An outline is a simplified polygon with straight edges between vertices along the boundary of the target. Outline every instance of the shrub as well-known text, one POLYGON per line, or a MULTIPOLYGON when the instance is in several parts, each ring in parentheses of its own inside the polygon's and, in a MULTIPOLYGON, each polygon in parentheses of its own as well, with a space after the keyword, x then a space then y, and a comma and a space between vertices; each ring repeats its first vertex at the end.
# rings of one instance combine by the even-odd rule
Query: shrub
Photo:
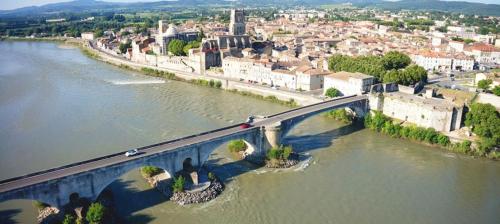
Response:
POLYGON ((216 81, 215 84, 215 88, 221 88, 222 86, 222 82, 220 81, 216 81))
POLYGON ((143 176, 147 177, 151 177, 162 173, 163 171, 163 170, 157 167, 151 166, 145 166, 141 168, 141 172, 143 176))
POLYGON ((214 173, 213 172, 209 172, 208 174, 208 178, 210 181, 214 181, 216 178, 214 173))
POLYGON ((63 224, 76 224, 76 220, 75 217, 69 214, 66 214, 62 223, 63 224))
POLYGON ((185 188, 185 184, 186 182, 185 178, 181 175, 180 176, 176 178, 174 176, 174 182, 172 186, 172 189, 174 193, 180 192, 184 192, 185 188))
POLYGON ((267 159, 270 160, 287 160, 289 157, 293 152, 293 150, 291 146, 285 146, 287 147, 280 146, 279 147, 270 149, 267 153, 267 159))
POLYGON ((464 153, 466 153, 470 152, 471 148, 471 144, 473 144, 469 141, 464 141, 460 143, 456 143, 450 146, 453 151, 464 153))
POLYGON ((500 85, 496 85, 498 86, 495 86, 492 92, 493 92, 493 94, 497 95, 495 96, 500 96, 500 85))
POLYGON ((484 89, 485 89, 485 90, 490 88, 491 83, 492 85, 492 80, 490 79, 486 79, 484 80, 480 80, 477 85, 479 87, 477 88, 484 89))
POLYGON ((349 113, 344 109, 335 109, 337 110, 332 110, 326 113, 326 116, 333 119, 341 121, 345 123, 352 123, 354 119, 354 118, 353 114, 349 113))
POLYGON ((385 123, 390 120, 387 116, 383 115, 380 111, 375 111, 374 115, 369 114, 365 116, 365 126, 373 130, 379 131, 380 132, 385 123))
POLYGON ((103 223, 104 218, 106 210, 106 209, 101 203, 97 202, 95 203, 93 203, 90 205, 86 215, 86 220, 91 224, 99 224, 103 223))
POLYGON ((442 146, 446 146, 450 144, 450 141, 448 136, 442 134, 438 134, 437 139, 437 143, 442 146))
POLYGON ((247 147, 246 143, 242 140, 241 139, 239 140, 234 140, 230 141, 228 145, 228 150, 231 152, 235 152, 244 151, 248 148, 247 147))
POLYGON ((335 97, 340 96, 340 91, 335 88, 331 87, 333 88, 328 88, 325 93, 325 96, 331 97, 331 98, 335 97))
POLYGON ((498 151, 492 151, 486 156, 491 159, 498 160, 500 159, 500 152, 498 151))
POLYGON ((215 81, 214 80, 210 80, 209 82, 209 86, 212 87, 216 86, 215 85, 215 81))

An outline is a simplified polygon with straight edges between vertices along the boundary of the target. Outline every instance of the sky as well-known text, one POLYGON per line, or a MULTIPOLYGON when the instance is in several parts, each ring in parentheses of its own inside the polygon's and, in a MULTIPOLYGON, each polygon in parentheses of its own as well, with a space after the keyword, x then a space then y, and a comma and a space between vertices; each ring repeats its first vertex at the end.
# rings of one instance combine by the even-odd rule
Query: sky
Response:
MULTIPOLYGON (((46 4, 51 3, 70 1, 71 0, 0 0, 0 10, 7 10, 12 9, 29 6, 37 6, 46 4)), ((477 2, 493 4, 500 4, 500 0, 461 0, 464 1, 473 2, 477 2)), ((114 2, 137 2, 156 1, 154 0, 105 0, 103 1, 114 2)))

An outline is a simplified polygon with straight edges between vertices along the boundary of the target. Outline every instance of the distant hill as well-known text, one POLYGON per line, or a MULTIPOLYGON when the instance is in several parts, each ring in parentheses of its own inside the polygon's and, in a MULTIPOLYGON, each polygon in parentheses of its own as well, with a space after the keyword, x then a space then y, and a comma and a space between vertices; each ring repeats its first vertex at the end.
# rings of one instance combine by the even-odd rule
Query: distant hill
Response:
POLYGON ((391 10, 405 9, 416 10, 434 10, 486 15, 491 15, 500 16, 500 5, 464 2, 456 2, 433 0, 404 0, 396 2, 391 2, 379 0, 174 0, 154 2, 121 3, 117 2, 110 2, 91 0, 74 0, 76 1, 49 4, 38 6, 25 7, 12 10, 0 10, 0 16, 20 16, 39 15, 66 12, 82 12, 105 11, 133 10, 150 9, 167 9, 172 7, 207 6, 211 5, 230 6, 267 6, 271 5, 278 6, 317 6, 330 4, 351 3, 356 6, 363 7, 374 7, 391 10))
POLYGON ((403 1, 394 2, 380 1, 372 3, 366 4, 355 4, 358 6, 366 6, 375 7, 383 9, 394 10, 406 9, 411 10, 431 10, 452 12, 472 14, 483 15, 500 16, 500 4, 490 4, 476 3, 460 1, 450 1, 428 0, 401 0, 403 1))

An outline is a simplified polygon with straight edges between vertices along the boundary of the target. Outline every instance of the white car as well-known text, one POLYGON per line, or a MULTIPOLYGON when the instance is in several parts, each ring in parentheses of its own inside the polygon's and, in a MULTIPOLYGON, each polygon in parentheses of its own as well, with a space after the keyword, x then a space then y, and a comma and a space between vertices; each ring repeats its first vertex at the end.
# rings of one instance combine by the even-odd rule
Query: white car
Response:
POLYGON ((125 156, 130 157, 135 155, 138 154, 138 150, 136 149, 132 149, 134 150, 130 150, 125 153, 125 156))

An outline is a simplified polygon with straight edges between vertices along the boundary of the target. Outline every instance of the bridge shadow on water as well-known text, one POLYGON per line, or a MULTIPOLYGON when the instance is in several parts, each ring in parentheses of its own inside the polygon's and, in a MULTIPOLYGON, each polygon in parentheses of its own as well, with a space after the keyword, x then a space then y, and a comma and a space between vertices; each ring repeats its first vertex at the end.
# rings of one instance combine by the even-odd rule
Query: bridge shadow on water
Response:
MULTIPOLYGON (((291 145, 296 153, 302 154, 317 150, 323 149, 331 146, 333 140, 354 133, 363 129, 363 124, 358 122, 351 125, 344 125, 342 127, 315 134, 305 135, 292 135, 286 136, 283 140, 284 145, 291 145)), ((231 182, 236 177, 243 174, 263 167, 261 165, 257 165, 244 160, 238 160, 220 164, 225 158, 215 158, 207 161, 205 164, 208 170, 214 171, 222 181, 227 184, 231 182)), ((218 155, 217 151, 225 149, 216 149, 213 155, 218 155)))
POLYGON ((1 210, 0 213, 0 223, 3 224, 14 224, 19 223, 13 219, 14 217, 15 216, 21 212, 21 209, 9 209, 7 210, 1 210))
POLYGON ((133 214, 144 209, 149 208, 154 206, 165 202, 169 200, 167 197, 154 188, 142 189, 135 187, 137 184, 135 180, 128 180, 118 179, 105 189, 110 190, 113 194, 115 204, 115 208, 117 213, 119 217, 123 217, 120 223, 134 223, 140 224, 145 223, 149 223, 155 219, 153 216, 146 214, 133 214))
POLYGON ((306 135, 290 135, 284 138, 282 142, 286 145, 291 145, 296 153, 304 153, 325 148, 331 146, 333 140, 343 136, 346 136, 361 130, 364 129, 363 123, 356 122, 350 125, 345 125, 339 128, 334 129, 326 131, 321 133, 306 135))
MULTIPOLYGON (((147 214, 133 214, 137 212, 157 205, 169 201, 169 198, 164 195, 154 188, 142 189, 138 188, 136 181, 119 179, 111 184, 107 189, 112 191, 115 199, 115 203, 121 204, 118 212, 119 216, 124 217, 124 223, 148 223, 156 218, 147 214)), ((326 148, 331 146, 333 140, 343 136, 346 136, 363 129, 363 125, 354 123, 356 124, 342 126, 342 127, 320 133, 300 136, 294 135, 289 135, 283 140, 285 144, 293 146, 295 152, 302 154, 313 151, 326 148)), ((226 184, 231 183, 237 176, 259 169, 263 165, 257 165, 244 160, 234 160, 228 159, 228 154, 221 150, 226 150, 225 147, 220 147, 213 152, 210 159, 203 165, 207 170, 213 172, 226 184)), ((206 181, 205 178, 200 178, 200 182, 206 181)))

